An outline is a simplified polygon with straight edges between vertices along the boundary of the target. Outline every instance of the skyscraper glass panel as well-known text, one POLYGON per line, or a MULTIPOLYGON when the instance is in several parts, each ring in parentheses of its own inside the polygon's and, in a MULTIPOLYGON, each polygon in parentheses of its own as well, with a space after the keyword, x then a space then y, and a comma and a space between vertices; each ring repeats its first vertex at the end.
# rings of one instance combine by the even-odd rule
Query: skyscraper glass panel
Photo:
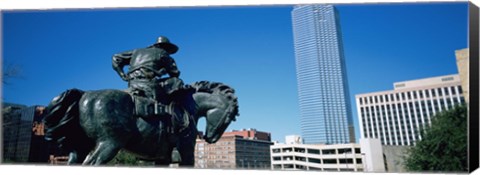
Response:
POLYGON ((341 35, 338 13, 333 5, 301 5, 293 7, 292 16, 297 79, 300 110, 302 135, 308 145, 317 143, 330 144, 354 142, 354 137, 353 122, 351 114, 346 70, 341 35))

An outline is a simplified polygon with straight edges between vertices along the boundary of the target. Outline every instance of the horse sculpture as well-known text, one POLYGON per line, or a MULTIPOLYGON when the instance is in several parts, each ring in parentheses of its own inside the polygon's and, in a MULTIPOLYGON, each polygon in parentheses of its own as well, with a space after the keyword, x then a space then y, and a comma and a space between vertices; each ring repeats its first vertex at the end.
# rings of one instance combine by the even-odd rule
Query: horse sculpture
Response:
POLYGON ((171 132, 172 118, 168 116, 160 116, 149 118, 138 117, 134 115, 135 105, 131 94, 120 90, 83 91, 75 89, 69 90, 54 98, 47 107, 47 114, 45 118, 46 134, 46 139, 58 142, 64 150, 69 152, 68 164, 99 165, 108 163, 122 149, 133 154, 140 159, 154 161, 159 165, 169 165, 172 161, 172 151, 176 146, 181 158, 180 165, 193 166, 195 142, 198 133, 196 124, 201 117, 206 117, 206 125, 204 139, 210 143, 216 143, 231 122, 235 120, 238 115, 238 102, 233 89, 224 84, 205 81, 201 81, 190 85, 194 92, 183 95, 180 100, 182 104, 178 105, 176 110, 185 110, 189 107, 193 108, 189 117, 190 121, 188 128, 179 133, 174 134, 171 132))

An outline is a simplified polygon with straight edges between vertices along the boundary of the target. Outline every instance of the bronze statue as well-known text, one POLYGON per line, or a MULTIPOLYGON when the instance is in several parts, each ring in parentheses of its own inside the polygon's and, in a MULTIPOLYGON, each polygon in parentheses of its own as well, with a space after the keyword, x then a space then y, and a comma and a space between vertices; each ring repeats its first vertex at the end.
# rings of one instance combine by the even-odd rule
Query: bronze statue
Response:
POLYGON ((132 153, 141 159, 154 161, 159 165, 169 165, 172 161, 172 150, 177 147, 181 160, 180 165, 193 166, 195 142, 198 133, 197 128, 197 122, 200 117, 206 117, 207 122, 204 139, 210 143, 216 143, 231 122, 235 120, 238 113, 238 102, 233 89, 225 84, 205 81, 196 82, 191 85, 184 85, 178 77, 179 73, 173 60, 169 55, 174 53, 179 49, 164 37, 160 37, 157 43, 150 47, 117 54, 113 58, 113 67, 124 80, 129 82, 129 90, 107 90, 85 91, 74 89, 67 90, 52 100, 45 110, 45 136, 47 140, 55 141, 60 144, 62 148, 70 153, 68 164, 101 165, 110 161, 121 148, 132 153), (126 65, 130 65, 129 73, 124 73, 122 68, 126 65), (163 74, 167 74, 171 77, 163 78, 163 74))
MULTIPOLYGON (((177 103, 172 104, 174 97, 173 92, 180 93, 185 93, 185 90, 183 82, 179 77, 180 73, 173 58, 169 56, 177 52, 178 48, 175 44, 171 43, 167 37, 159 36, 156 43, 146 48, 142 48, 116 54, 112 57, 112 67, 119 75, 123 80, 128 81, 129 89, 133 95, 145 97, 152 99, 158 105, 153 106, 153 110, 158 112, 154 114, 143 115, 145 118, 161 114, 158 113, 165 113, 174 117, 175 124, 174 129, 176 132, 187 127, 188 123, 188 114, 184 114, 183 111, 174 112, 168 109, 177 103), (129 69, 126 74, 123 69, 125 65, 129 65, 129 69), (166 74, 170 76, 166 78, 161 78, 166 74)), ((142 106, 146 104, 138 104, 142 106)))

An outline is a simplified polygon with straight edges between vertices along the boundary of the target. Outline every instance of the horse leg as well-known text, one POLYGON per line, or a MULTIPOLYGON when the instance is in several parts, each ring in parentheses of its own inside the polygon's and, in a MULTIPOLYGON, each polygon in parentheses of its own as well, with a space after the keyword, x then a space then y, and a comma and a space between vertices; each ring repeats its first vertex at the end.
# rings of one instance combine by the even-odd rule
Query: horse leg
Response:
MULTIPOLYGON (((182 146, 179 151, 181 158, 181 162, 179 164, 180 166, 185 167, 193 167, 194 165, 194 149, 190 148, 191 147, 192 147, 191 145, 185 145, 187 146, 182 146)), ((194 148, 195 146, 194 144, 193 147, 194 148)))
POLYGON ((170 158, 166 158, 166 159, 155 160, 155 166, 164 167, 168 167, 171 163, 171 162, 170 158))
POLYGON ((168 148, 168 150, 167 150, 165 155, 167 155, 163 157, 165 158, 155 160, 155 166, 163 167, 167 167, 172 163, 172 159, 173 147, 167 146, 168 148))
POLYGON ((69 153, 69 158, 67 162, 68 165, 79 164, 81 164, 85 159, 88 153, 87 151, 81 151, 73 150, 73 151, 69 153))
POLYGON ((193 167, 194 165, 194 154, 196 141, 196 137, 198 133, 196 129, 196 125, 192 122, 189 127, 189 131, 183 135, 179 136, 177 147, 178 153, 180 153, 181 160, 182 161, 178 164, 183 167, 193 167))
POLYGON ((100 141, 97 145, 94 151, 92 152, 88 155, 83 163, 83 165, 99 165, 108 163, 109 161, 115 157, 119 150, 123 147, 121 143, 117 141, 112 140, 108 140, 106 141, 100 141))

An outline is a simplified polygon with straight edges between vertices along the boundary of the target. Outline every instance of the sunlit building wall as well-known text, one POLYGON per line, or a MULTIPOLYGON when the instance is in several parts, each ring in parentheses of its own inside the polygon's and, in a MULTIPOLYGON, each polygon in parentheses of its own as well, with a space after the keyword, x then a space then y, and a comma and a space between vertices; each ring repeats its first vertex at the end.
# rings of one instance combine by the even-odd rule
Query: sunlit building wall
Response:
POLYGON ((361 143, 331 144, 327 145, 323 144, 307 144, 295 143, 277 144, 270 146, 272 167, 271 165, 272 170, 285 170, 330 171, 344 171, 377 172, 385 172, 385 163, 382 150, 382 147, 378 139, 360 139, 361 143))
POLYGON ((422 140, 420 132, 422 127, 430 126, 432 117, 436 114, 445 110, 451 109, 456 105, 465 103, 465 99, 462 93, 463 92, 459 74, 449 75, 408 81, 398 82, 394 83, 394 90, 369 93, 356 95, 356 101, 360 128, 361 138, 377 138, 381 140, 382 145, 414 145, 415 141, 422 140))

